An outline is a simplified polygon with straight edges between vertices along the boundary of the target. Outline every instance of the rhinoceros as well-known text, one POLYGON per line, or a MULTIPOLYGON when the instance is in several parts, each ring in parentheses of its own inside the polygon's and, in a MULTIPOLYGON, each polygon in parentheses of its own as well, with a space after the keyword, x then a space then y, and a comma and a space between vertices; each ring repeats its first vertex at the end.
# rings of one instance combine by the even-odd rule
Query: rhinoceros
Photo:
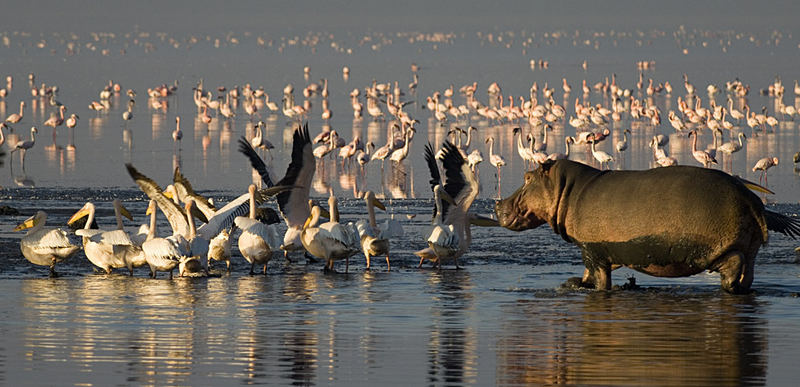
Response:
POLYGON ((498 202, 495 209, 501 226, 516 231, 531 229, 547 222, 557 234, 580 248, 586 269, 581 282, 582 286, 604 289, 611 289, 611 270, 623 266, 657 277, 678 277, 694 275, 706 270, 720 272, 722 289, 732 293, 748 293, 753 280, 755 258, 760 246, 768 241, 768 230, 778 231, 793 237, 800 236, 800 221, 765 209, 761 199, 749 189, 746 181, 717 170, 687 166, 680 166, 639 171, 601 171, 587 165, 568 160, 559 160, 546 163, 536 170, 526 172, 523 185, 512 195, 498 202))

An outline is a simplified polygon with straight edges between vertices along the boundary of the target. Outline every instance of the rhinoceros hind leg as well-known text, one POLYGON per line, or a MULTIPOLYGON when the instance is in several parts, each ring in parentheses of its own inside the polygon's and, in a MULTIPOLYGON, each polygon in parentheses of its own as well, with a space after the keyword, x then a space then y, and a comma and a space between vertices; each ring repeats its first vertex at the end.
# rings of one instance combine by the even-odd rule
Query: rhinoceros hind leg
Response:
POLYGON ((751 292, 750 288, 753 280, 753 271, 754 259, 746 259, 741 252, 735 251, 719 259, 716 268, 720 272, 721 280, 721 287, 727 292, 735 294, 745 294, 751 292))

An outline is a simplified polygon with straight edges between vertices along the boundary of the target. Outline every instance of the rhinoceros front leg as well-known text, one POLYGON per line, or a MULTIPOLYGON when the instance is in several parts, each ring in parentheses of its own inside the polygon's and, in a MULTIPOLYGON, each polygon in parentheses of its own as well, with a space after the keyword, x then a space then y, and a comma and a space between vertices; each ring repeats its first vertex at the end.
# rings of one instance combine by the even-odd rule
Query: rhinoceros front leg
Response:
POLYGON ((611 290, 611 276, 612 266, 610 262, 607 258, 599 258, 586 251, 583 251, 583 258, 586 268, 582 280, 582 286, 599 290, 611 290))
POLYGON ((740 251, 731 252, 719 259, 715 269, 720 272, 721 282, 721 286, 725 291, 735 294, 742 294, 749 293, 753 278, 753 273, 754 259, 745 257, 740 251))

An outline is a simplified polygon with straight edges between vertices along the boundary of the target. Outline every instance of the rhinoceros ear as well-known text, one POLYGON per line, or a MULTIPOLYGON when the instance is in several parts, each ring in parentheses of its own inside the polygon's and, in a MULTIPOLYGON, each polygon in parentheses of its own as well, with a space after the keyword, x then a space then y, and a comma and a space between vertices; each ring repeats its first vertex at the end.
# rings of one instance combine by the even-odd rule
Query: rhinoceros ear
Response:
POLYGON ((547 160, 547 161, 541 164, 541 167, 542 173, 546 174, 549 173, 551 167, 555 164, 555 160, 547 160))

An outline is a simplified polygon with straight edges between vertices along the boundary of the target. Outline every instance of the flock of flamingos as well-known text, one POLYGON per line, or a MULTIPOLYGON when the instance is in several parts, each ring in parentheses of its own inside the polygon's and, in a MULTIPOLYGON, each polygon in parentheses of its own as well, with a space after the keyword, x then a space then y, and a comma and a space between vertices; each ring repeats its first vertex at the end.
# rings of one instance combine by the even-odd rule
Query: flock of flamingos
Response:
MULTIPOLYGON (((533 83, 528 96, 506 96, 497 82, 481 90, 476 83, 446 89, 417 100, 419 68, 412 64, 411 83, 402 88, 398 82, 376 83, 349 92, 353 120, 387 121, 386 144, 365 143, 357 131, 350 141, 326 124, 320 133, 310 133, 307 121, 318 113, 324 123, 332 118, 327 80, 309 82, 299 92, 304 100, 298 104, 292 84, 285 86, 278 103, 261 87, 206 88, 201 80, 191 91, 199 120, 206 124, 245 115, 249 123, 245 135, 239 141, 239 151, 245 155, 260 178, 244 194, 221 207, 196 192, 177 167, 172 184, 163 189, 129 163, 128 173, 150 200, 147 212, 151 220, 133 233, 124 229, 122 217, 132 218, 122 203, 115 201, 116 228, 108 230, 92 228, 96 206, 88 202, 69 221, 70 226, 81 227, 73 233, 81 240, 73 243, 70 231, 44 227, 47 215, 41 210, 14 229, 30 229, 20 242, 22 254, 33 264, 47 266, 55 276, 55 265, 75 255, 81 248, 94 266, 107 272, 127 268, 132 276, 135 267, 148 266, 154 278, 157 272, 178 269, 180 276, 207 276, 213 261, 225 261, 229 270, 234 236, 238 234, 238 251, 250 265, 250 273, 267 271, 267 264, 276 252, 290 260, 298 253, 324 262, 326 271, 335 271, 334 263, 344 261, 346 273, 349 269, 349 258, 362 252, 369 270, 371 257, 384 257, 390 269, 390 243, 404 232, 398 220, 376 221, 375 208, 386 209, 373 192, 363 192, 366 213, 360 222, 340 222, 337 199, 331 192, 326 209, 308 199, 316 170, 327 161, 366 168, 372 163, 404 163, 421 119, 448 130, 443 144, 427 144, 424 157, 430 172, 435 209, 426 248, 416 252, 421 264, 427 259, 440 269, 447 262, 459 267, 458 259, 468 251, 471 239, 470 226, 496 226, 497 222, 469 211, 480 190, 475 168, 485 160, 496 168, 498 195, 505 158, 520 157, 528 169, 551 160, 571 158, 570 150, 579 147, 599 168, 608 168, 630 148, 629 136, 650 127, 648 142, 655 166, 670 167, 679 162, 664 149, 670 137, 651 130, 660 127, 664 115, 675 132, 692 138, 691 153, 699 167, 714 167, 746 147, 748 138, 780 130, 779 120, 792 120, 797 113, 796 107, 782 103, 787 90, 779 79, 759 92, 773 97, 773 112, 765 107, 752 109, 745 101, 751 87, 737 80, 718 86, 696 87, 685 73, 676 111, 661 112, 653 97, 679 94, 669 82, 658 83, 641 75, 636 85, 625 89, 613 75, 593 85, 570 85, 565 77, 559 88, 533 83), (291 160, 283 176, 271 176, 264 157, 274 148, 263 133, 265 116, 281 116, 296 123, 292 137, 291 160), (495 153, 495 137, 485 135, 485 148, 474 146, 475 119, 508 128, 516 142, 517 155, 495 153), (159 236, 156 219, 160 209, 172 229, 167 237, 159 236), (597 147, 615 132, 620 134, 611 154, 597 147), (708 130, 714 138, 705 148, 698 146, 698 134, 708 130), (269 207, 260 206, 274 197, 280 217, 269 207), (575 134, 559 136, 555 144, 546 137, 565 133, 568 126, 575 134), (312 110, 311 100, 320 100, 321 111, 312 110), (408 106, 415 103, 419 117, 412 117, 408 106), (287 225, 283 236, 278 234, 281 221, 287 225), (556 103, 556 95, 563 92, 562 104, 556 103), (604 104, 588 102, 598 97, 604 104), (578 95, 570 104, 569 95, 578 95)), ((37 83, 34 74, 29 74, 27 87, 18 87, 10 75, 0 93, 0 100, 19 99, 19 111, 7 115, 0 124, 0 143, 24 166, 26 153, 35 149, 38 127, 50 127, 52 131, 77 128, 80 117, 58 101, 58 86, 37 83), (32 100, 51 113, 44 122, 32 121, 26 113, 26 100, 32 100), (29 139, 18 134, 20 126, 31 126, 29 139)), ((128 95, 129 100, 121 116, 125 122, 132 120, 137 92, 110 81, 95 100, 88 101, 88 108, 102 115, 121 110, 111 104, 112 96, 128 95)), ((167 109, 170 98, 181 91, 177 83, 146 89, 147 105, 153 110, 167 109)), ((751 167, 765 178, 768 170, 779 163, 778 158, 766 154, 751 167)), ((172 137, 177 150, 184 135, 177 116, 172 137)), ((793 94, 800 96, 800 87, 795 80, 793 94)), ((344 78, 350 74, 347 66, 342 71, 344 78)))

